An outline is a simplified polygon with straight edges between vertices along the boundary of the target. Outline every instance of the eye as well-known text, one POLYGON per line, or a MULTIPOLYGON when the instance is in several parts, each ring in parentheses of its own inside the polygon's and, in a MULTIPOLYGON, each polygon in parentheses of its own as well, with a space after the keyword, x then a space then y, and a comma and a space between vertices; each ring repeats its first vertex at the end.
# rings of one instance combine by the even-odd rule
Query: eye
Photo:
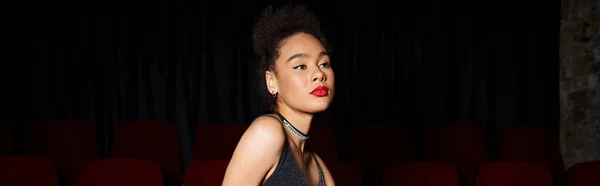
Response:
POLYGON ((294 69, 306 69, 306 65, 299 65, 294 67, 292 68, 294 69))
POLYGON ((331 66, 329 62, 325 62, 321 64, 318 66, 325 68, 329 68, 331 66))

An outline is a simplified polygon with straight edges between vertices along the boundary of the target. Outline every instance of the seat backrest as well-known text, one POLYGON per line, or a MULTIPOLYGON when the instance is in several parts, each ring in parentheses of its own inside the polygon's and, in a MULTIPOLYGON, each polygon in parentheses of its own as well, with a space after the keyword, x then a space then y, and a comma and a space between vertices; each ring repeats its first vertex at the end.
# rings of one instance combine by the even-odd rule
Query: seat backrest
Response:
POLYGON ((553 132, 553 130, 548 127, 542 126, 510 126, 505 128, 501 131, 498 148, 499 161, 545 161, 552 160, 553 156, 560 155, 558 140, 558 133, 553 132))
POLYGON ((336 185, 351 186, 362 186, 363 181, 360 169, 358 165, 352 163, 336 161, 329 161, 323 160, 328 169, 332 176, 336 185))
POLYGON ((479 170, 476 179, 476 186, 504 186, 508 185, 515 186, 554 186, 551 173, 547 165, 541 162, 491 162, 481 166, 479 170))
POLYGON ((59 169, 64 169, 75 170, 80 168, 88 161, 92 161, 98 159, 97 136, 96 131, 93 126, 79 121, 63 120, 55 121, 42 121, 32 124, 28 131, 25 154, 31 156, 43 157, 54 162, 59 169))
POLYGON ((443 162, 406 162, 396 164, 385 171, 384 176, 383 185, 386 186, 406 185, 415 186, 458 186, 459 184, 458 175, 455 167, 451 164, 443 162))
POLYGON ((111 157, 118 158, 133 158, 153 161, 161 165, 163 173, 169 181, 179 181, 182 176, 182 156, 180 140, 177 128, 169 123, 162 121, 141 120, 137 121, 117 124, 114 133, 114 141, 112 146, 111 157))
POLYGON ((362 165, 367 164, 375 166, 382 165, 393 164, 408 161, 412 161, 414 157, 414 153, 411 136, 409 131, 406 127, 393 125, 370 125, 366 124, 352 128, 349 137, 349 157, 351 162, 358 163, 362 165))
POLYGON ((72 185, 76 184, 78 174, 81 168, 85 163, 98 159, 97 136, 96 131, 94 127, 81 121, 71 120, 49 120, 47 121, 40 121, 33 123, 29 126, 25 151, 25 155, 39 157, 47 159, 54 163, 58 170, 59 177, 61 182, 66 182, 66 185, 72 185))
POLYGON ((360 166, 363 174, 363 180, 366 185, 380 185, 381 183, 383 172, 389 166, 394 164, 413 160, 414 156, 414 152, 412 142, 412 138, 408 129, 404 126, 389 124, 365 124, 352 127, 349 133, 348 140, 348 157, 351 163, 355 163, 360 166))
POLYGON ((83 168, 79 178, 79 186, 136 186, 140 185, 149 186, 163 186, 163 176, 160 167, 157 163, 151 161, 125 158, 113 158, 109 159, 104 159, 95 161, 88 164, 83 168))
POLYGON ((439 161, 451 163, 457 168, 461 185, 473 185, 473 181, 478 168, 480 166, 488 161, 487 152, 483 130, 477 126, 473 125, 459 124, 461 125, 440 125, 432 126, 427 129, 424 139, 423 154, 425 160, 430 161, 439 161))
POLYGON ((193 156, 193 160, 229 160, 232 156, 235 149, 239 141, 249 125, 245 124, 200 124, 198 127, 195 138, 193 156))
POLYGON ((568 174, 568 186, 596 186, 600 185, 600 161, 591 161, 589 162, 584 162, 576 164, 569 169, 568 174))
POLYGON ((500 136, 498 148, 498 155, 499 161, 536 161, 545 162, 551 170, 557 182, 562 182, 564 178, 564 172, 565 168, 563 162, 559 146, 558 133, 552 128, 544 126, 511 126, 503 129, 500 136))
POLYGON ((49 186, 58 186, 58 176, 56 169, 54 165, 51 161, 44 159, 36 157, 18 156, 0 156, 0 185, 13 186, 21 185, 30 186, 38 185, 49 186))
POLYGON ((229 160, 198 160, 191 163, 188 167, 184 180, 184 186, 221 186, 224 178, 225 172, 229 163, 229 160))
POLYGON ((326 162, 331 161, 338 161, 338 150, 337 146, 335 133, 332 127, 324 124, 312 124, 308 133, 310 137, 306 142, 305 148, 309 150, 318 154, 321 159, 326 162))

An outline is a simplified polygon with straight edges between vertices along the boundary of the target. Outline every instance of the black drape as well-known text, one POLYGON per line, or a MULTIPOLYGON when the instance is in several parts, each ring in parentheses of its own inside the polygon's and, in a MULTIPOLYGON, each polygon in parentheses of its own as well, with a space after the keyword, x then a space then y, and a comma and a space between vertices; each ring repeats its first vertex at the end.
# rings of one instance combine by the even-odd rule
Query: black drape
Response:
MULTIPOLYGON (((5 62, 6 72, 2 117, 18 126, 31 120, 48 119, 81 119, 98 127, 101 139, 100 148, 104 155, 108 154, 112 130, 119 122, 148 119, 169 121, 179 128, 185 161, 189 163, 195 127, 201 123, 247 123, 263 112, 255 83, 255 64, 251 42, 251 28, 262 8, 269 4, 281 5, 287 2, 179 1, 152 1, 92 1, 76 2, 56 1, 33 4, 20 3, 14 6, 15 18, 10 22, 15 60, 5 62)), ((332 123, 342 135, 348 126, 369 123, 389 123, 406 125, 418 128, 431 124, 477 124, 491 131, 507 125, 537 124, 558 126, 558 3, 548 2, 540 9, 538 3, 515 3, 496 2, 492 4, 446 1, 372 1, 293 1, 306 4, 320 16, 323 29, 334 47, 332 53, 337 93, 332 108, 316 117, 317 122, 332 123)))

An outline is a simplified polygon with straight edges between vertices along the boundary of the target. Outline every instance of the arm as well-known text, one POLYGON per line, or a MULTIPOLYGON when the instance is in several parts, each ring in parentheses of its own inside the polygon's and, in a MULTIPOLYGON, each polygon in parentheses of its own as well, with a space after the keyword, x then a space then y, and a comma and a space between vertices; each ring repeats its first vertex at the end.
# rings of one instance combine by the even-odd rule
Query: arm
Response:
POLYGON ((319 163, 323 172, 323 174, 325 181, 325 185, 328 186, 335 186, 335 183, 333 178, 330 172, 325 164, 319 156, 315 153, 314 154, 316 158, 316 159, 319 163))
POLYGON ((285 138, 281 125, 276 119, 262 116, 256 119, 249 127, 241 138, 234 152, 226 171, 222 186, 253 185, 260 185, 269 171, 276 165, 282 151, 285 138))

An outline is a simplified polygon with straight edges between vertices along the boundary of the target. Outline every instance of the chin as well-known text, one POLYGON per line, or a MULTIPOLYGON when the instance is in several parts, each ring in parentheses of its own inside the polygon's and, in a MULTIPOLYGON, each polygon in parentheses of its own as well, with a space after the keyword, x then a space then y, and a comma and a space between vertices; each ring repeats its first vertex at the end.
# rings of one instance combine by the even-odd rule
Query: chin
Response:
POLYGON ((317 113, 325 111, 329 106, 329 103, 316 103, 311 105, 310 105, 308 109, 307 110, 311 113, 317 113))

